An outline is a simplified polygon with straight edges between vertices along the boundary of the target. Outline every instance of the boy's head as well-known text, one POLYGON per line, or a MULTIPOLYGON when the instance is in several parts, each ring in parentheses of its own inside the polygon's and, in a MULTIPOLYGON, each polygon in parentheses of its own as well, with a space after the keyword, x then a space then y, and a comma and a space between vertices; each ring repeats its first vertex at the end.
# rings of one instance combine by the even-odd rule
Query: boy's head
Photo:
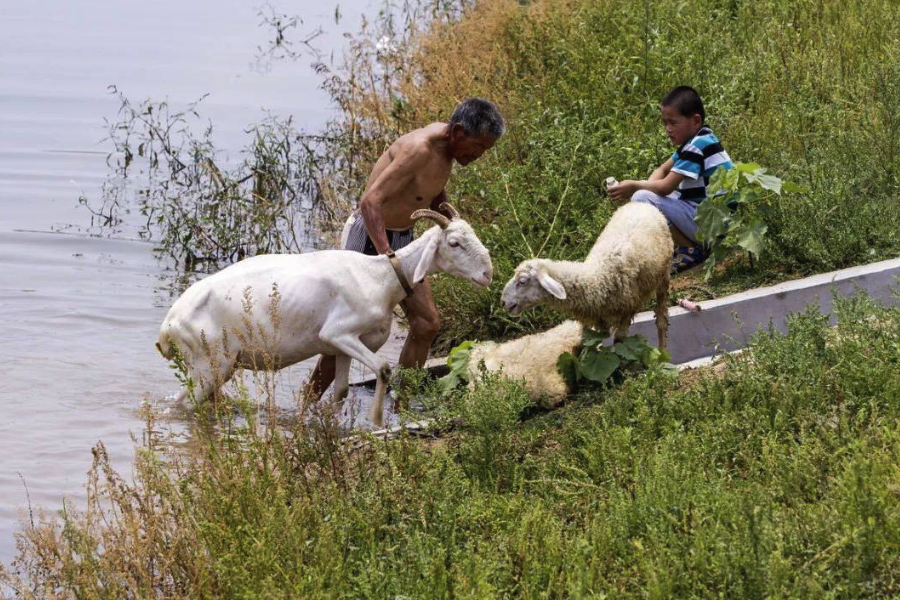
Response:
POLYGON ((669 92, 660 102, 661 114, 666 133, 674 145, 680 146, 689 140, 703 126, 705 119, 705 111, 701 97, 694 89, 688 86, 678 86, 669 92))

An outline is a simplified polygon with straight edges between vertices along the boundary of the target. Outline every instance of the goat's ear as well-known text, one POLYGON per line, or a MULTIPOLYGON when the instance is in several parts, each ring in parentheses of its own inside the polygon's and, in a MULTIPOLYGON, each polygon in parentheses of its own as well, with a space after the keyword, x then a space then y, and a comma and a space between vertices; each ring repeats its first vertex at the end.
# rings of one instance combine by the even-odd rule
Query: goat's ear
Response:
POLYGON ((427 242, 425 248, 415 269, 413 279, 415 285, 424 280, 435 259, 442 235, 433 235, 427 242))
POLYGON ((542 287, 554 297, 560 300, 565 300, 567 296, 564 287, 556 280, 544 271, 540 271, 538 277, 538 281, 542 287))

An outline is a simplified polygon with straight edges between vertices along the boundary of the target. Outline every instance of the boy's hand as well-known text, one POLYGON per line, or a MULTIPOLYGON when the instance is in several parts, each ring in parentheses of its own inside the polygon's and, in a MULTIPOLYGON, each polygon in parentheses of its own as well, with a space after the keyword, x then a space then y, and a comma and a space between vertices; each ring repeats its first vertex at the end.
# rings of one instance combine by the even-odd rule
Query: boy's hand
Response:
POLYGON ((618 184, 609 188, 608 193, 612 199, 622 203, 629 201, 632 195, 639 189, 638 182, 631 180, 624 180, 618 184))

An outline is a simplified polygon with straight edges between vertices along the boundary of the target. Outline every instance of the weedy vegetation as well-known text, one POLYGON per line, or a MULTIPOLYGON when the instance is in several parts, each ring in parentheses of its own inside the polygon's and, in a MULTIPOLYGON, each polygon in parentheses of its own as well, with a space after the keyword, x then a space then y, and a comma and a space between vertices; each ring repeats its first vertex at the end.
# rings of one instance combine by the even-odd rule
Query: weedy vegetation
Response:
POLYGON ((900 310, 880 308, 859 297, 838 302, 836 327, 814 310, 791 319, 786 333, 759 331, 749 349, 713 368, 672 377, 654 369, 624 379, 620 385, 581 392, 561 411, 534 412, 520 384, 489 376, 473 388, 453 391, 446 403, 456 429, 438 438, 403 436, 391 441, 342 437, 327 416, 266 428, 246 397, 215 406, 193 431, 190 452, 171 452, 151 415, 130 479, 113 471, 102 445, 95 448, 87 508, 34 519, 18 537, 19 557, 0 573, 0 582, 13 598, 324 598, 415 597, 419 598, 718 597, 792 597, 881 598, 900 594, 900 466, 900 310))

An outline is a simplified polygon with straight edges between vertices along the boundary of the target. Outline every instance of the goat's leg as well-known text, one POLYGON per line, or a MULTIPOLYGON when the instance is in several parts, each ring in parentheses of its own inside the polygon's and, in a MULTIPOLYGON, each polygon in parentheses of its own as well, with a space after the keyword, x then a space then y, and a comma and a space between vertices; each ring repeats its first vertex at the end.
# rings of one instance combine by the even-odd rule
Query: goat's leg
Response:
POLYGON ((666 350, 667 342, 667 333, 669 321, 668 316, 668 298, 669 286, 668 277, 666 277, 665 283, 658 288, 657 293, 657 300, 655 308, 655 318, 658 335, 658 346, 660 350, 666 350))
POLYGON ((350 356, 341 354, 335 357, 336 362, 335 367, 335 373, 333 395, 333 402, 336 404, 342 401, 347 396, 349 389, 349 375, 351 360, 350 356))
POLYGON ((372 370, 377 376, 376 390, 371 414, 371 418, 375 425, 379 426, 383 425, 383 410, 384 398, 391 371, 389 362, 368 349, 359 338, 347 333, 336 334, 333 338, 326 331, 322 331, 319 336, 325 341, 333 346, 340 352, 359 361, 372 370))

